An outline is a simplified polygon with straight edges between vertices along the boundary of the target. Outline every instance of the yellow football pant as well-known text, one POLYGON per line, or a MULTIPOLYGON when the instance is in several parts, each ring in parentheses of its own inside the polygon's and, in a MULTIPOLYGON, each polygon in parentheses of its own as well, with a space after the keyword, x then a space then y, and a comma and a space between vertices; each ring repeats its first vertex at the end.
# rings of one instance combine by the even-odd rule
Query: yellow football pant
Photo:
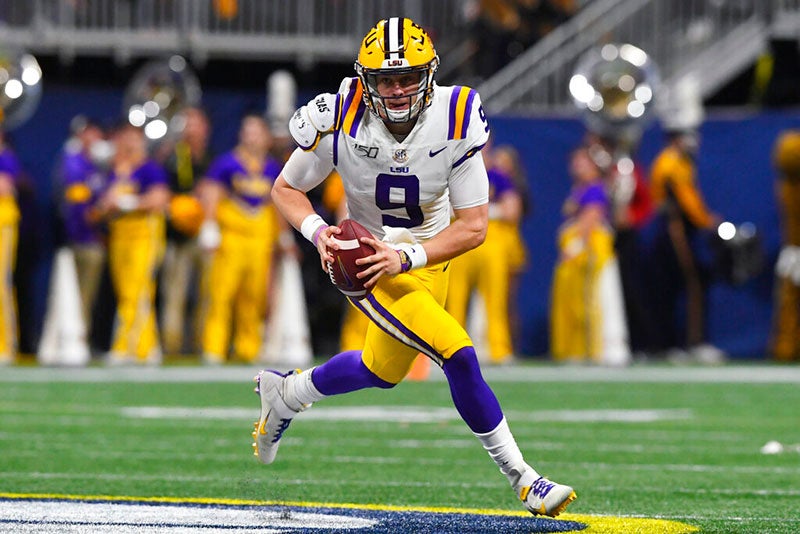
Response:
POLYGON ((155 308, 156 275, 163 255, 165 236, 165 228, 163 215, 132 215, 120 217, 110 225, 109 246, 109 265, 112 282, 117 301, 117 310, 111 350, 113 354, 135 356, 140 362, 160 354, 155 308))
POLYGON ((340 335, 340 349, 342 352, 354 350, 360 350, 363 348, 366 336, 366 332, 370 322, 369 318, 358 310, 354 305, 348 305, 343 320, 340 335))
POLYGON ((599 282, 602 271, 610 260, 614 257, 613 234, 605 229, 598 229, 591 232, 587 241, 579 252, 569 257, 563 256, 566 252, 581 246, 575 243, 581 239, 574 228, 567 228, 560 234, 559 245, 562 256, 555 268, 551 300, 551 353, 555 360, 580 359, 588 359, 600 361, 603 356, 603 321, 599 282))
POLYGON ((236 358, 250 362, 255 361, 262 344, 262 332, 265 319, 276 232, 276 216, 273 209, 263 209, 252 217, 234 213, 232 203, 221 205, 219 215, 222 239, 220 246, 213 254, 204 283, 206 298, 204 327, 201 338, 202 350, 208 357, 221 361, 226 359, 231 336, 232 321, 235 317, 235 329, 233 337, 233 350, 236 358))
POLYGON ((449 277, 448 262, 393 276, 382 277, 372 293, 363 299, 353 303, 372 320, 367 329, 362 359, 368 369, 385 381, 398 384, 408 373, 418 353, 422 353, 441 365, 457 351, 466 346, 471 346, 472 342, 465 330, 444 308, 449 277))
POLYGON ((0 198, 0 275, 2 279, 0 283, 0 362, 12 362, 16 356, 17 346, 17 316, 15 292, 13 284, 13 273, 16 259, 19 211, 12 197, 0 198))
POLYGON ((514 352, 509 321, 509 283, 514 269, 518 268, 520 262, 518 253, 514 253, 514 243, 519 242, 513 225, 497 221, 490 221, 486 238, 483 244, 452 260, 446 309, 462 325, 466 325, 469 303, 473 290, 478 290, 485 304, 487 321, 487 335, 491 362, 498 363, 507 360, 514 352))

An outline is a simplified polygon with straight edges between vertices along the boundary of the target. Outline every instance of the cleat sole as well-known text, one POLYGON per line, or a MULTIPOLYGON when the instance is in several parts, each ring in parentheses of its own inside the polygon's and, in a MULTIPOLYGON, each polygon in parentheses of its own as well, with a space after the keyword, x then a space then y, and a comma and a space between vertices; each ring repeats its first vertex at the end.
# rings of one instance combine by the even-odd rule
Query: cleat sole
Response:
POLYGON ((577 495, 573 490, 562 503, 552 510, 550 514, 545 514, 551 517, 556 517, 562 513, 568 506, 572 502, 577 498, 577 495))

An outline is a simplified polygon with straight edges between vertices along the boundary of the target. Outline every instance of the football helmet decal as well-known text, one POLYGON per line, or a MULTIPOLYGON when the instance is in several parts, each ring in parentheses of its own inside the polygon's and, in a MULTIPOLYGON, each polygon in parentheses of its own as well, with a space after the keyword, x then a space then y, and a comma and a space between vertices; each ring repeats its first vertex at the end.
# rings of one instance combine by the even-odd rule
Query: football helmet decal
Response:
POLYGON ((383 121, 402 123, 416 119, 422 111, 430 105, 434 88, 433 78, 440 62, 431 39, 422 27, 414 23, 411 19, 400 17, 392 17, 378 22, 366 35, 363 39, 355 65, 355 69, 364 88, 363 98, 369 110, 383 121), (399 97, 383 96, 378 92, 378 82, 381 77, 410 75, 419 75, 417 90, 399 97), (401 98, 409 103, 402 109, 394 109, 401 98))

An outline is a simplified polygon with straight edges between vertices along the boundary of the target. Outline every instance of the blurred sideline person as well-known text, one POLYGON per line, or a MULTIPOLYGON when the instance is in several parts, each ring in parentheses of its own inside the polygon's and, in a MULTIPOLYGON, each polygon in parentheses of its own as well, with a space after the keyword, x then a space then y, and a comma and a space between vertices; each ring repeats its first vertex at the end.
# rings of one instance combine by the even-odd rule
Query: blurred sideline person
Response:
POLYGON ((711 275, 710 268, 699 261, 701 247, 708 246, 702 237, 715 229, 721 219, 707 207, 696 180, 696 160, 700 142, 699 133, 694 129, 668 129, 668 144, 657 156, 652 166, 651 177, 651 189, 656 215, 655 251, 652 260, 656 280, 652 287, 655 298, 651 302, 660 327, 661 339, 657 347, 666 353, 668 359, 678 362, 690 359, 709 364, 721 363, 725 358, 724 353, 706 341, 707 298, 711 275), (678 300, 685 292, 686 310, 685 324, 679 325, 677 311, 678 300))
MULTIPOLYGON (((452 259, 446 309, 461 325, 466 327, 470 299, 475 289, 481 295, 486 314, 489 361, 493 364, 503 364, 511 362, 515 356, 509 318, 510 283, 515 272, 524 261, 524 252, 518 230, 523 211, 523 200, 511 176, 493 165, 488 170, 489 189, 488 224, 485 240, 481 245, 452 259)), ((491 153, 487 155, 490 161, 494 159, 491 153)))
POLYGON ((519 337, 521 333, 520 320, 517 308, 517 299, 520 277, 528 267, 528 248, 522 233, 522 223, 533 211, 533 203, 527 174, 522 164, 519 152, 512 145, 499 145, 491 149, 491 166, 511 177, 521 199, 522 205, 521 221, 514 228, 514 232, 510 254, 511 278, 509 284, 509 295, 513 296, 509 300, 509 322, 511 329, 513 346, 517 347, 519 343, 519 337))
POLYGON ((117 309, 111 348, 107 362, 112 365, 136 364, 159 365, 162 359, 155 312, 156 279, 165 246, 165 210, 170 197, 167 175, 163 168, 148 157, 147 143, 142 129, 127 123, 116 128, 112 135, 115 150, 106 190, 97 204, 96 217, 108 220, 109 232, 108 259, 112 283, 117 302, 117 309))
POLYGON ((614 245, 619 267, 631 348, 636 358, 647 358, 653 351, 656 343, 658 327, 654 321, 647 293, 645 278, 647 268, 643 265, 642 258, 645 253, 642 235, 643 229, 652 218, 653 208, 649 185, 646 180, 642 164, 635 160, 633 141, 623 138, 616 140, 589 132, 585 144, 591 156, 603 175, 611 206, 610 219, 614 233, 614 245))
POLYGON ((13 277, 16 259, 18 232, 20 213, 16 200, 16 184, 22 174, 22 166, 14 152, 6 143, 5 133, 0 129, 0 275, 2 279, 0 283, 0 366, 15 363, 17 356, 18 329, 17 318, 17 308, 13 277))
MULTIPOLYGON (((196 348, 197 336, 188 336, 184 339, 187 319, 197 307, 199 279, 202 270, 200 249, 197 244, 196 236, 204 218, 202 206, 196 195, 197 185, 205 175, 212 157, 208 147, 210 132, 210 124, 206 112, 198 107, 187 107, 182 113, 185 123, 179 139, 165 148, 169 150, 162 155, 163 163, 169 177, 169 186, 172 194, 168 209, 167 226, 167 244, 161 274, 160 288, 161 304, 161 332, 164 351, 168 354, 177 354, 185 351, 194 352, 196 348)), ((195 333, 199 328, 190 329, 195 333)))
POLYGON ((65 144, 57 170, 58 188, 61 194, 60 203, 65 242, 73 253, 82 309, 82 315, 88 339, 92 324, 92 310, 103 273, 106 253, 103 232, 100 225, 91 219, 91 211, 105 188, 108 168, 113 152, 113 146, 105 137, 105 133, 98 123, 82 115, 77 115, 71 123, 71 135, 65 144))
POLYGON ((707 301, 712 269, 705 258, 710 244, 708 239, 721 221, 720 216, 710 210, 706 204, 698 183, 697 162, 701 142, 699 128, 705 118, 699 83, 694 77, 686 77, 668 89, 662 99, 661 122, 667 136, 667 144, 654 160, 651 169, 651 194, 656 215, 653 220, 654 251, 649 259, 652 263, 652 307, 660 336, 655 350, 664 351, 668 360, 677 363, 692 361, 705 364, 720 364, 726 359, 726 355, 706 340, 707 301), (685 300, 685 322, 679 321, 678 300, 685 300))
POLYGON ((613 243, 614 234, 610 224, 610 204, 600 170, 584 146, 571 153, 569 165, 574 184, 562 209, 565 219, 558 232, 559 256, 553 278, 551 310, 551 350, 554 360, 573 363, 588 362, 618 366, 630 364, 630 353, 619 272, 613 243))
POLYGON ((444 310, 450 260, 483 242, 488 224, 488 180, 481 153, 490 133, 478 94, 468 87, 437 86, 432 80, 439 61, 428 33, 408 18, 395 17, 379 21, 364 37, 355 66, 358 77, 344 79, 337 94, 322 93, 296 112, 289 126, 298 146, 281 172, 271 193, 276 205, 294 227, 318 247, 322 269, 333 260, 330 250, 339 247, 335 238, 341 229, 327 224, 316 212, 305 193, 318 185, 336 168, 343 179, 349 217, 365 225, 376 238, 361 238, 377 252, 359 261, 367 268, 361 273, 372 293, 352 303, 371 318, 363 350, 339 353, 320 366, 301 372, 261 371, 256 378, 262 409, 253 433, 256 456, 264 463, 273 463, 283 433, 297 414, 326 397, 374 387, 388 389, 403 381, 419 352, 423 352, 444 370, 456 409, 500 469, 525 507, 533 514, 558 515, 576 497, 572 488, 541 477, 523 458, 496 397, 483 378, 473 344, 462 326, 444 310))
POLYGON ((241 121, 238 144, 230 151, 216 158, 211 164, 200 186, 199 191, 205 217, 198 236, 198 244, 209 256, 202 290, 204 319, 201 337, 202 360, 207 364, 221 364, 228 360, 229 346, 233 326, 233 358, 246 362, 255 362, 262 344, 262 331, 266 315, 273 256, 279 247, 286 251, 294 249, 294 241, 286 223, 272 206, 270 192, 280 171, 280 163, 270 156, 272 138, 268 125, 260 114, 248 114, 241 121))
POLYGON ((800 131, 790 130, 781 133, 775 144, 773 151, 773 159, 778 175, 775 187, 781 226, 781 248, 776 265, 776 286, 774 292, 773 324, 769 344, 769 349, 775 359, 783 362, 800 361, 800 131))

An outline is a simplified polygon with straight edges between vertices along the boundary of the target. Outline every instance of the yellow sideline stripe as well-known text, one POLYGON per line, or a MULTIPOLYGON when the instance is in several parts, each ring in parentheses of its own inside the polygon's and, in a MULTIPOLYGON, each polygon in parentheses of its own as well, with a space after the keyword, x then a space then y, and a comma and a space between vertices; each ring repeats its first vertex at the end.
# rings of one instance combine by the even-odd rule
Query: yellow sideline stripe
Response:
MULTIPOLYGON (((49 499, 89 501, 146 502, 159 503, 246 506, 266 506, 275 505, 308 508, 330 508, 381 511, 443 513, 470 514, 492 516, 513 516, 526 517, 530 516, 529 512, 492 509, 481 509, 446 507, 426 507, 370 504, 256 500, 194 497, 136 497, 130 496, 18 493, 0 493, 0 499, 23 499, 42 500, 49 499)), ((686 534, 699 531, 698 527, 674 521, 658 519, 603 516, 565 513, 558 516, 559 519, 587 524, 588 528, 576 532, 596 534, 616 534, 622 532, 630 534, 643 534, 655 532, 662 534, 686 534)))

